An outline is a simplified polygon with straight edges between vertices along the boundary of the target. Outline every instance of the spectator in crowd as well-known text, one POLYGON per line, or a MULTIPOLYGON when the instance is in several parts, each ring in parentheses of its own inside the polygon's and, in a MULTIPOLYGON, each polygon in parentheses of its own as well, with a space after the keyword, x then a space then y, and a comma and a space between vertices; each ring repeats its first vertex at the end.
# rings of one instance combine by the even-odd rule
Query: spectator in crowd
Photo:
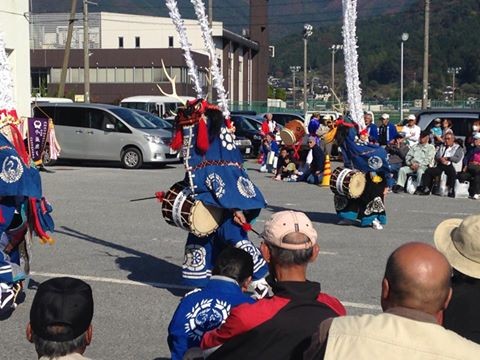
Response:
POLYGON ((265 136, 270 133, 274 133, 275 134, 278 130, 277 123, 273 120, 273 116, 271 113, 267 113, 264 115, 264 119, 262 123, 261 129, 263 133, 265 136))
POLYGON ((470 181, 469 193, 472 198, 476 200, 480 200, 480 132, 474 136, 474 146, 467 154, 464 159, 463 163, 464 167, 462 172, 459 176, 459 181, 470 181))
POLYGON ((405 135, 405 139, 407 143, 410 147, 417 144, 419 141, 420 134, 421 130, 419 126, 417 125, 416 124, 416 119, 415 115, 411 114, 409 114, 407 121, 408 119, 407 125, 403 126, 402 131, 405 135))
POLYGON ((391 170, 392 177, 387 179, 387 185, 390 190, 395 184, 398 177, 398 173, 401 167, 404 166, 406 156, 409 150, 409 146, 405 142, 403 134, 399 133, 395 138, 393 143, 387 145, 385 149, 389 155, 388 160, 391 170))
POLYGON ((378 143, 378 128, 376 124, 374 122, 374 117, 373 112, 368 111, 364 113, 364 120, 368 134, 370 144, 371 143, 378 143))
POLYGON ((291 160, 290 156, 287 155, 284 166, 282 166, 281 175, 281 179, 284 181, 293 181, 291 182, 297 181, 298 175, 298 171, 297 171, 295 163, 291 160))
POLYGON ((227 247, 218 256, 212 275, 204 289, 196 289, 186 294, 176 309, 168 329, 168 343, 173 360, 181 360, 188 349, 199 346, 204 333, 220 326, 227 318, 232 308, 244 303, 251 303, 255 301, 242 292, 247 290, 253 274, 253 259, 246 251, 233 247, 227 247))
POLYGON ((457 172, 461 170, 461 161, 463 158, 463 149, 455 141, 455 137, 453 133, 447 133, 444 139, 444 143, 438 149, 435 155, 436 166, 426 170, 421 179, 421 186, 417 190, 420 195, 428 195, 430 194, 434 178, 441 175, 444 171, 447 177, 448 195, 450 197, 455 197, 454 188, 457 172))
POLYGON ((337 299, 319 291, 321 284, 306 280, 307 265, 318 257, 319 249, 317 238, 317 233, 308 217, 304 213, 291 211, 282 211, 274 214, 266 223, 262 235, 261 251, 269 266, 271 275, 274 279, 273 289, 274 297, 261 299, 254 304, 245 304, 233 309, 227 320, 220 328, 206 333, 203 338, 201 346, 209 359, 278 359, 301 359, 304 351, 309 345, 311 336, 320 321, 327 318, 345 314, 345 309, 337 299))
POLYGON ((437 249, 444 254, 449 261, 453 268, 452 286, 453 292, 451 300, 444 314, 444 321, 443 325, 448 329, 453 331, 466 338, 480 344, 480 244, 478 237, 480 233, 480 215, 472 215, 463 219, 448 219, 439 224, 434 233, 434 239, 437 249))
POLYGON ((406 166, 401 167, 398 172, 397 184, 393 188, 393 192, 398 193, 403 192, 406 185, 407 177, 408 174, 412 173, 416 174, 418 182, 420 181, 424 172, 430 167, 434 166, 435 160, 435 147, 431 144, 429 144, 429 131, 422 131, 420 135, 420 139, 419 143, 410 148, 405 157, 405 162, 406 166))
POLYGON ((433 142, 435 146, 435 147, 439 147, 443 142, 442 133, 442 121, 440 118, 436 118, 435 120, 434 118, 434 126, 430 129, 433 142))
POLYGON ((276 180, 280 180, 282 179, 281 177, 282 167, 285 166, 285 159, 288 155, 289 156, 288 150, 284 147, 282 147, 279 152, 278 160, 277 162, 277 166, 274 179, 276 180))
POLYGON ((445 142, 445 138, 446 134, 453 134, 453 124, 451 120, 449 119, 443 119, 442 124, 442 142, 445 142))
POLYGON ((92 327, 91 322, 93 317, 94 307, 91 287, 82 280, 68 277, 51 278, 40 285, 32 302, 30 314, 30 321, 27 326, 26 335, 28 340, 33 343, 40 360, 75 360, 88 359, 82 356, 92 339, 92 327))
POLYGON ((382 314, 372 315, 347 316, 324 321, 312 338, 311 344, 303 359, 354 359, 358 360, 383 359, 395 360, 416 359, 435 359, 464 360, 480 358, 480 346, 441 326, 442 319, 452 294, 450 282, 451 268, 446 258, 432 246, 422 243, 407 243, 395 250, 388 259, 382 285, 381 296, 382 314))
POLYGON ((467 153, 470 150, 475 147, 475 136, 480 133, 480 120, 475 120, 472 125, 471 131, 470 131, 465 140, 465 145, 467 153))
POLYGON ((317 132, 317 136, 319 137, 320 141, 319 146, 326 156, 327 155, 331 156, 333 143, 327 143, 324 139, 325 134, 327 134, 334 126, 334 122, 333 115, 325 115, 322 119, 322 121, 317 132))
POLYGON ((390 116, 385 113, 381 115, 381 119, 382 123, 378 129, 379 137, 379 143, 380 145, 385 146, 394 140, 394 139, 398 134, 396 127, 396 126, 389 122, 389 120, 390 116))
POLYGON ((274 172, 274 169, 276 169, 278 158, 279 146, 275 139, 275 134, 272 133, 268 133, 262 142, 262 146, 261 151, 263 155, 263 159, 261 169, 260 167, 260 172, 274 172))
POLYGON ((319 139, 317 133, 317 132, 320 127, 320 115, 318 112, 314 112, 316 113, 313 113, 308 124, 308 132, 309 136, 315 137, 317 141, 317 145, 319 141, 319 139))
POLYGON ((309 152, 307 155, 307 160, 308 166, 303 173, 303 174, 298 177, 298 181, 305 181, 312 184, 319 184, 323 175, 325 156, 319 145, 316 144, 315 138, 309 136, 308 140, 309 152), (309 163, 309 157, 311 161, 309 163))

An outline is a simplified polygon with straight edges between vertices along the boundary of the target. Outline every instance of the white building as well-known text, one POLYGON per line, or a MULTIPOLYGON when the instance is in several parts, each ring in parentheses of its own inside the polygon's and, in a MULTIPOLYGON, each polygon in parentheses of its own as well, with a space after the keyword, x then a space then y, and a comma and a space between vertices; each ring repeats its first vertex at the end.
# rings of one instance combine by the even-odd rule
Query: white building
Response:
POLYGON ((30 81, 29 24, 28 20, 29 4, 29 0, 0 0, 0 24, 2 24, 0 31, 3 32, 6 45, 6 51, 12 75, 14 88, 13 91, 13 96, 16 106, 18 116, 30 116, 30 102, 31 92, 30 81))
MULTIPOLYGON (((109 78, 107 74, 121 73, 122 88, 112 91, 116 94, 106 98, 95 97, 99 101, 111 102, 124 95, 145 95, 156 94, 157 88, 151 84, 163 80, 154 74, 161 72, 159 55, 166 59, 169 49, 176 55, 180 49, 179 37, 171 18, 103 12, 89 14, 89 38, 91 77, 93 86, 105 92, 105 83, 116 83, 118 76, 109 78), (138 56, 144 56, 141 63, 137 60, 134 64, 125 60, 135 55, 134 50, 138 50, 138 56), (129 76, 130 72, 134 75, 141 72, 143 76, 129 76), (148 50, 163 50, 153 54, 148 50), (105 71, 107 77, 98 76, 105 71), (112 60, 116 55, 118 63, 112 60)), ((256 42, 222 28, 224 23, 214 21, 212 33, 218 59, 224 79, 224 86, 232 101, 239 102, 256 100, 256 95, 252 85, 254 81, 253 67, 259 47, 256 42)), ((64 50, 67 36, 69 14, 65 13, 32 14, 32 81, 34 88, 46 79, 50 90, 54 89, 60 71, 57 51, 64 50), (50 52, 52 60, 47 64, 44 59, 49 57, 44 54, 50 52)), ((68 70, 67 83, 79 83, 81 79, 75 74, 81 74, 83 70, 75 60, 80 56, 77 50, 83 48, 83 14, 77 13, 72 39, 72 61, 77 65, 68 70)), ((193 53, 204 57, 208 55, 205 48, 201 30, 197 20, 184 19, 188 39, 193 53)), ((187 84, 191 83, 186 74, 183 56, 176 56, 168 64, 170 72, 178 74, 177 78, 187 84)), ((196 64, 203 67, 201 78, 205 80, 206 62, 196 64)), ((81 89, 76 85, 72 91, 78 93, 81 89)), ((189 90, 182 95, 192 95, 189 90)))

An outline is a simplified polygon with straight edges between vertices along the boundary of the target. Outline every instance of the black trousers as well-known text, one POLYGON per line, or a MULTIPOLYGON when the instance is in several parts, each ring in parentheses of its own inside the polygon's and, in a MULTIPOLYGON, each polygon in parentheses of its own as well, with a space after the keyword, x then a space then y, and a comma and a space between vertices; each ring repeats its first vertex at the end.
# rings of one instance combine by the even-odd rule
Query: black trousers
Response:
POLYGON ((437 164, 437 167, 427 169, 424 173, 422 177, 421 184, 424 187, 432 188, 433 179, 438 176, 445 172, 447 179, 447 185, 449 189, 453 189, 455 184, 456 176, 456 171, 452 164, 448 165, 441 164, 437 164))
POLYGON ((467 170, 466 172, 462 172, 459 176, 459 180, 462 181, 469 181, 470 183, 469 191, 471 196, 475 195, 476 194, 480 194, 480 165, 475 165, 471 164, 473 165, 468 165, 467 170))

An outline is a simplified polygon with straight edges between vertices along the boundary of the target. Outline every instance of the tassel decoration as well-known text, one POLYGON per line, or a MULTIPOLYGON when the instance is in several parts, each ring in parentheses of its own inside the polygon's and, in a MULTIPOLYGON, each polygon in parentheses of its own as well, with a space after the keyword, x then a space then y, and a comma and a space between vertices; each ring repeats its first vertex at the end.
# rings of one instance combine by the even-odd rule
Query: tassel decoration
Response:
POLYGON ((182 130, 180 129, 178 129, 175 134, 175 135, 172 140, 171 144, 171 148, 174 150, 180 150, 183 144, 183 137, 182 130))
POLYGON ((203 153, 206 153, 209 147, 208 130, 205 120, 201 119, 200 120, 198 124, 197 140, 196 145, 199 151, 203 153))
POLYGON ((163 191, 158 191, 160 192, 155 192, 155 196, 160 204, 163 200, 165 195, 165 192, 163 191))

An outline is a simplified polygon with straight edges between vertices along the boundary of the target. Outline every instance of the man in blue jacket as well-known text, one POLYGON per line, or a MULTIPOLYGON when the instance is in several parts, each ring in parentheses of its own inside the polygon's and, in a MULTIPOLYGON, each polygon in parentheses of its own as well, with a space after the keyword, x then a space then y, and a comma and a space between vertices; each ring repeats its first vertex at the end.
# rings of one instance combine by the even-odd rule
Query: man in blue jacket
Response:
POLYGON ((380 145, 385 146, 392 142, 398 134, 395 124, 389 123, 389 115, 385 113, 381 115, 381 119, 382 123, 379 127, 378 130, 378 140, 380 145))
POLYGON ((227 247, 219 255, 211 276, 206 286, 201 289, 196 289, 186 294, 176 309, 168 329, 168 343, 173 360, 181 360, 188 349, 199 346, 204 333, 220 326, 227 318, 232 308, 243 303, 254 303, 255 301, 243 293, 247 288, 252 278, 253 272, 253 259, 246 251, 233 247, 227 247))

